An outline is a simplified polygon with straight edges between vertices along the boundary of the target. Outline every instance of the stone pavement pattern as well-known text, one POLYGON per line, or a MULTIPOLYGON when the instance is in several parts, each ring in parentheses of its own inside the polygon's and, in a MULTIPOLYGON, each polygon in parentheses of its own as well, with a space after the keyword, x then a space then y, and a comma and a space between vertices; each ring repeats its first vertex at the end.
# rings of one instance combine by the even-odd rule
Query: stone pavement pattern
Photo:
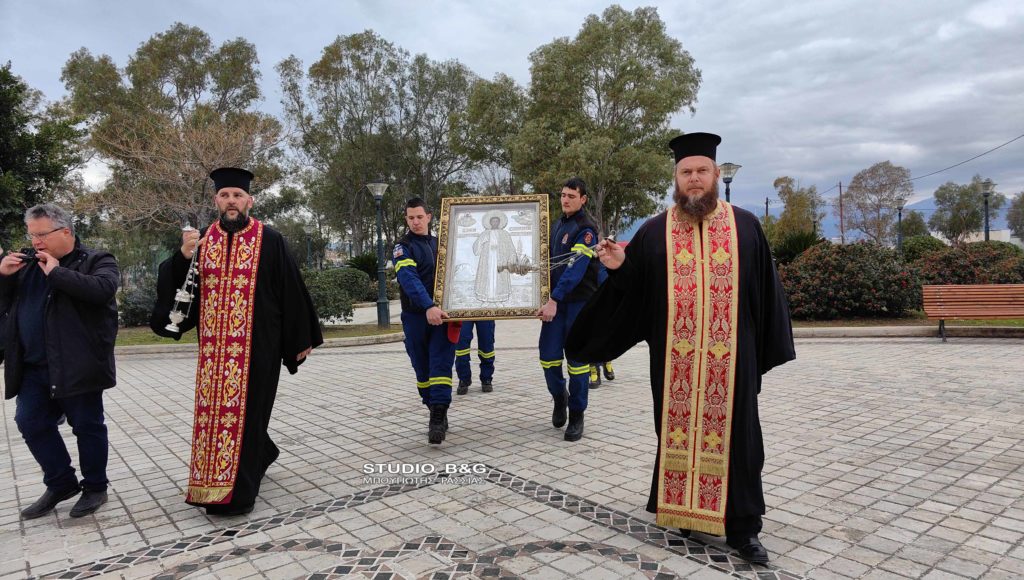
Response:
MULTIPOLYGON (((441 447, 426 444, 426 415, 401 343, 317 350, 296 376, 283 375, 270 432, 283 452, 266 477, 254 513, 239 518, 211 518, 181 500, 189 453, 195 355, 124 356, 118 360, 119 386, 105 396, 111 440, 111 501, 92 517, 70 519, 66 502, 50 516, 22 523, 17 512, 41 494, 41 475, 15 429, 13 400, 2 405, 2 434, 9 452, 0 464, 0 578, 43 576, 286 578, 394 577, 657 578, 665 577, 958 578, 1020 578, 1024 570, 1024 341, 1003 339, 797 340, 798 359, 766 375, 760 400, 767 459, 764 476, 768 512, 762 538, 772 555, 773 568, 752 568, 735 559, 720 540, 699 534, 686 541, 655 525, 644 509, 655 445, 645 345, 638 346, 615 363, 618 379, 592 392, 584 440, 568 444, 549 423, 550 405, 535 351, 539 322, 499 321, 494 393, 481 394, 478 383, 452 404, 449 437, 441 447), (431 476, 404 483, 367 479, 363 464, 422 465, 481 464, 474 481, 451 482, 431 476)), ((74 457, 74 438, 63 428, 74 457)))

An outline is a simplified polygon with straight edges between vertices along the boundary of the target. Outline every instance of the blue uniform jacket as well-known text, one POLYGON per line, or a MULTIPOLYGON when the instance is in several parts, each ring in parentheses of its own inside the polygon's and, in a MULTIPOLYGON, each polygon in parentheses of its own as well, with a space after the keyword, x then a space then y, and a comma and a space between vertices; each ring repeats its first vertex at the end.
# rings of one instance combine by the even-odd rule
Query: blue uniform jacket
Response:
POLYGON ((551 298, 557 302, 567 301, 574 302, 587 300, 597 288, 598 264, 595 252, 589 247, 597 243, 597 226, 582 209, 571 216, 564 216, 556 223, 551 239, 551 254, 553 261, 558 261, 560 257, 575 251, 576 255, 571 265, 563 264, 553 268, 551 272, 551 298))
POLYGON ((432 297, 436 272, 437 238, 430 235, 418 235, 408 232, 395 244, 393 252, 393 260, 400 289, 401 306, 404 312, 422 313, 435 305, 432 297))

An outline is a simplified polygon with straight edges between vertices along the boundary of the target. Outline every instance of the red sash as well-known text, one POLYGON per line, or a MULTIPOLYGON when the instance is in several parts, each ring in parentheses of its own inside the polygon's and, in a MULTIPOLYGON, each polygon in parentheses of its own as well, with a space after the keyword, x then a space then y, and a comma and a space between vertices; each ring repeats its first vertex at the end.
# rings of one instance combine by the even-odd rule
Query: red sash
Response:
POLYGON ((246 411, 245 407, 249 376, 255 287, 264 225, 251 218, 249 225, 235 234, 228 254, 228 235, 217 222, 211 226, 200 252, 201 295, 198 330, 199 342, 191 464, 187 498, 189 502, 204 504, 226 503, 230 501, 237 475, 246 411))
POLYGON ((669 304, 667 338, 658 488, 657 523, 667 527, 677 527, 723 536, 727 493, 736 357, 736 326, 738 303, 738 245, 733 211, 730 205, 720 201, 717 209, 698 226, 687 220, 681 220, 672 209, 667 217, 668 292, 669 304))

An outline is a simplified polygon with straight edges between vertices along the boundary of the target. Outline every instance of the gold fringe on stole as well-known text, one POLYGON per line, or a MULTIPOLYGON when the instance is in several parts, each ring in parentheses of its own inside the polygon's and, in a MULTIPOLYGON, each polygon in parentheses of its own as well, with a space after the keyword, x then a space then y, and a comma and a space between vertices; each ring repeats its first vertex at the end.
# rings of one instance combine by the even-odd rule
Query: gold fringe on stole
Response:
POLYGON ((194 503, 207 504, 214 504, 223 501, 232 491, 234 487, 211 487, 189 486, 186 497, 190 501, 194 503))
POLYGON ((699 532, 716 536, 724 536, 725 532, 724 519, 720 521, 710 521, 696 518, 691 516, 670 514, 659 512, 656 517, 656 523, 661 526, 671 528, 680 528, 699 532))

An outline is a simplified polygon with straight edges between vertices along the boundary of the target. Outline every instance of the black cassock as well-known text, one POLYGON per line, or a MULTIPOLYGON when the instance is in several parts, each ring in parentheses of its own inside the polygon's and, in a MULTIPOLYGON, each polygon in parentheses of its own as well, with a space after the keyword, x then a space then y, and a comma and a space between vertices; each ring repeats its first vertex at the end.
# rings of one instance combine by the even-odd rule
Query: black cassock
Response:
MULTIPOLYGON (((318 317, 297 265, 282 235, 269 227, 264 226, 254 299, 249 380, 246 398, 246 409, 238 471, 231 501, 223 506, 227 509, 251 505, 258 494, 260 483, 268 468, 278 458, 279 450, 269 436, 268 427, 277 389, 282 363, 292 375, 303 361, 297 360, 297 354, 323 343, 318 317)), ((160 265, 157 284, 157 300, 149 324, 156 334, 178 340, 181 334, 197 326, 200 310, 198 284, 193 287, 193 303, 187 319, 179 324, 180 334, 165 329, 169 313, 173 307, 175 293, 185 281, 189 264, 179 250, 160 265)), ((232 233, 228 253, 235 237, 232 233)))
MULTIPOLYGON (((754 516, 759 531, 759 515, 765 513, 761 476, 764 460, 763 442, 758 413, 757 396, 761 388, 761 376, 772 368, 795 358, 788 304, 776 272, 767 241, 756 217, 751 213, 734 206, 739 252, 739 280, 737 326, 737 345, 728 493, 726 503, 726 527, 754 516)), ((667 283, 666 212, 647 220, 626 247, 626 262, 617 270, 609 272, 609 277, 577 317, 566 344, 567 357, 593 364, 616 359, 640 341, 647 341, 650 353, 650 373, 654 407, 655 427, 660 445, 668 308, 667 283)), ((657 506, 658 463, 656 459, 647 511, 655 513, 657 506)))

